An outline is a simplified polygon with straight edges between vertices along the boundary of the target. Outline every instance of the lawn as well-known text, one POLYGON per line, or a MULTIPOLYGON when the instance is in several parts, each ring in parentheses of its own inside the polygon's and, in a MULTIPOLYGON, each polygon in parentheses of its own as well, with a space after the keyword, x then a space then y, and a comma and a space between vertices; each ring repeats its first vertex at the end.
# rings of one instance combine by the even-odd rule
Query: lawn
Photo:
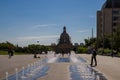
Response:
POLYGON ((0 55, 8 55, 8 52, 6 51, 1 51, 0 49, 0 55))
MULTIPOLYGON (((8 52, 6 51, 1 51, 0 49, 0 55, 8 55, 8 52)), ((23 55, 27 53, 22 53, 14 52, 15 55, 23 55)))

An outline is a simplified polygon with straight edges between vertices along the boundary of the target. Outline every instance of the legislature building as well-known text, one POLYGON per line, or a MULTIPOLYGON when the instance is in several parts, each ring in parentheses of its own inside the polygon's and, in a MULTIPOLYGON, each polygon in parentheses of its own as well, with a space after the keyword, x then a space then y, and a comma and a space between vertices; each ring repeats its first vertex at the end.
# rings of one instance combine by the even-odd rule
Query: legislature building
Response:
POLYGON ((65 25, 63 28, 63 32, 61 33, 60 38, 58 42, 58 44, 57 44, 55 49, 56 53, 70 53, 71 49, 72 51, 73 46, 71 42, 71 39, 69 35, 66 30, 66 29, 65 25))

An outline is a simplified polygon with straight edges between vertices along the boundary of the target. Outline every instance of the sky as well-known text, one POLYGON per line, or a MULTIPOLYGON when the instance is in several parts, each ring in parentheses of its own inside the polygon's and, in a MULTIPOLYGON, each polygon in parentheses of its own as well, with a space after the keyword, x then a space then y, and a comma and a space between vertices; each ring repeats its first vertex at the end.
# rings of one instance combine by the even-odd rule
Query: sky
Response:
POLYGON ((67 32, 71 38, 71 42, 74 44, 75 43, 84 43, 84 39, 90 38, 92 35, 92 27, 94 32, 94 37, 96 37, 96 14, 97 10, 101 10, 101 8, 105 0, 0 0, 0 43, 7 41, 8 41, 16 45, 18 44, 20 46, 26 46, 29 44, 36 44, 47 45, 51 45, 51 43, 55 43, 57 44, 61 33, 63 32, 63 27, 66 26, 67 32))

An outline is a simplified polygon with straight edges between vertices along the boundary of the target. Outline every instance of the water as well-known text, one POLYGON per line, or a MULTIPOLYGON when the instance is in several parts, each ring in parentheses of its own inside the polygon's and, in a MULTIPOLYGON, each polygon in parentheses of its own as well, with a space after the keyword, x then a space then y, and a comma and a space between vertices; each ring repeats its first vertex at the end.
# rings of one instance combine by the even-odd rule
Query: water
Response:
POLYGON ((71 52, 71 53, 70 57, 60 57, 60 54, 55 55, 55 52, 50 51, 49 53, 48 51, 47 58, 39 60, 33 63, 27 65, 27 67, 23 67, 21 71, 19 73, 18 70, 19 69, 15 68, 15 74, 10 76, 9 76, 7 71, 6 73, 6 80, 36 80, 41 77, 45 76, 49 73, 46 72, 49 70, 49 65, 46 64, 51 63, 52 63, 59 62, 57 63, 61 62, 59 63, 64 62, 73 62, 73 64, 69 66, 70 76, 71 80, 107 80, 102 76, 104 75, 102 75, 97 72, 90 66, 85 63, 88 61, 85 61, 87 60, 81 57, 77 57, 74 52, 71 52))
POLYGON ((108 80, 101 74, 103 73, 100 73, 92 68, 90 65, 86 64, 87 63, 86 59, 85 59, 81 57, 77 57, 74 52, 72 52, 70 58, 71 62, 77 63, 75 64, 70 65, 69 69, 70 73, 70 79, 73 80, 108 80))
POLYGON ((59 56, 60 55, 56 55, 55 57, 55 52, 51 51, 49 53, 48 51, 47 58, 39 60, 33 63, 27 65, 27 67, 25 67, 23 66, 21 71, 19 71, 19 73, 17 68, 15 68, 15 74, 13 75, 8 75, 8 72, 6 72, 6 80, 36 80, 41 77, 47 75, 47 71, 49 70, 49 66, 46 64, 50 62, 54 63, 56 60, 57 62, 57 60, 59 56))
POLYGON ((8 80, 8 72, 6 72, 6 80, 8 80))
POLYGON ((16 80, 18 80, 18 69, 17 68, 15 69, 16 75, 16 80))
POLYGON ((83 68, 83 65, 80 65, 76 64, 78 65, 71 65, 69 69, 70 69, 71 74, 70 78, 71 76, 72 80, 94 80, 96 78, 94 76, 94 72, 91 72, 90 68, 88 68, 85 64, 83 68), (85 66, 86 66, 86 67, 85 68, 85 66))
POLYGON ((70 62, 70 58, 59 58, 57 62, 70 62))

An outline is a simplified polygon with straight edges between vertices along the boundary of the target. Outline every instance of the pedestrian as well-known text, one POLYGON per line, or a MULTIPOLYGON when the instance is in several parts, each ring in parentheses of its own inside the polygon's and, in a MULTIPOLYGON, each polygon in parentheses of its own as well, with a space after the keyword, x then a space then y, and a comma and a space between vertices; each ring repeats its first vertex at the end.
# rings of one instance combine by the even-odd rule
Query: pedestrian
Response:
POLYGON ((8 50, 9 59, 10 58, 13 56, 13 50, 8 50))
POLYGON ((8 55, 10 59, 11 58, 11 54, 9 49, 8 51, 8 55))
POLYGON ((97 61, 96 57, 97 53, 95 49, 93 49, 92 54, 91 60, 91 64, 89 65, 93 66, 93 60, 95 63, 94 67, 95 66, 97 66, 97 61))

